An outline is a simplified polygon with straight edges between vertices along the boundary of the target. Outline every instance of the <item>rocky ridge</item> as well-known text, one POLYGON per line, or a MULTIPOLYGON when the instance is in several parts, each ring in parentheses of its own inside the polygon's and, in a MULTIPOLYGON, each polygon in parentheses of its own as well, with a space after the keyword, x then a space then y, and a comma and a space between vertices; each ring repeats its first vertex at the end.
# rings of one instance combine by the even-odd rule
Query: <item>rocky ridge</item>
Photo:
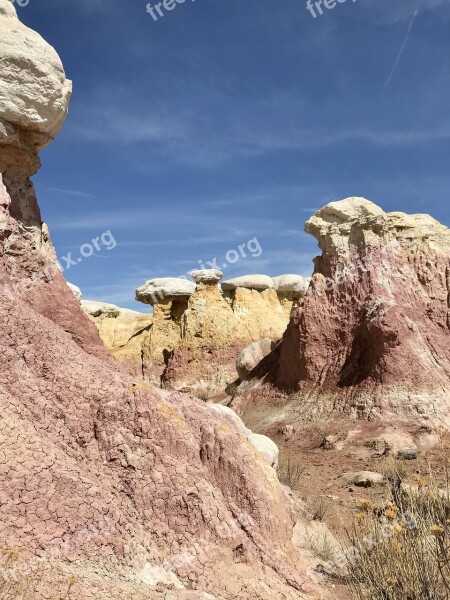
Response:
POLYGON ((226 387, 237 379, 236 361, 240 353, 251 343, 258 343, 264 339, 279 341, 287 326, 291 312, 301 299, 308 288, 309 279, 296 275, 285 275, 273 279, 263 275, 248 275, 224 282, 218 286, 223 274, 216 269, 191 271, 190 275, 193 281, 175 278, 163 278, 146 281, 136 292, 136 299, 153 307, 153 316, 117 308, 111 309, 106 305, 94 312, 88 310, 90 305, 102 307, 100 303, 81 303, 83 307, 96 325, 107 348, 133 373, 141 373, 145 380, 169 389, 205 394, 209 397, 224 391, 226 387), (124 319, 130 324, 128 341, 122 336, 118 341, 112 334, 116 326, 122 331, 124 319), (115 324, 115 319, 119 319, 120 324, 115 324))

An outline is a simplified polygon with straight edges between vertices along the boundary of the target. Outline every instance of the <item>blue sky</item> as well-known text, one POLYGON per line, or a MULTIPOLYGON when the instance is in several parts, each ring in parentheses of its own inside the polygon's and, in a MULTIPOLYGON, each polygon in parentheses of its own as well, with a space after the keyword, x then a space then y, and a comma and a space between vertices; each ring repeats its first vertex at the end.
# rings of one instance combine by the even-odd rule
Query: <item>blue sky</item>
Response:
POLYGON ((43 214, 59 256, 79 256, 79 248, 109 230, 117 244, 111 251, 103 246, 65 272, 67 279, 81 287, 86 299, 96 299, 146 311, 146 307, 133 301, 135 288, 152 277, 177 276, 216 258, 221 265, 227 252, 256 237, 263 252, 226 266, 225 278, 245 273, 290 273, 311 274, 316 241, 302 232, 305 221, 313 212, 329 201, 357 195, 369 198, 387 210, 429 213, 450 226, 450 0, 347 0, 314 19, 306 8, 306 0, 188 0, 155 22, 146 11, 146 0, 32 0, 17 12, 24 23, 39 31, 58 51, 74 87, 69 116, 56 141, 42 153, 43 168, 34 178, 43 214))

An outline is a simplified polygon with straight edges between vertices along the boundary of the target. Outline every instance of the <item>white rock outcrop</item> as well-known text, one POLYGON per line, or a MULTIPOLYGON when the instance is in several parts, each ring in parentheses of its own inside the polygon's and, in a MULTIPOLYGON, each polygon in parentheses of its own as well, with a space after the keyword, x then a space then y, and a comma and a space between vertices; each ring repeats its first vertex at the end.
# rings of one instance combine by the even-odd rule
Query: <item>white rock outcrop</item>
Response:
POLYGON ((157 278, 146 282, 136 290, 136 300, 146 304, 154 305, 171 298, 188 299, 194 292, 196 288, 196 284, 186 279, 176 278, 157 278))
POLYGON ((222 282, 221 286, 224 291, 232 291, 238 288, 243 288, 256 290, 260 291, 273 288, 273 282, 271 277, 264 275, 252 274, 254 275, 246 275, 238 277, 222 282))
POLYGON ((203 283, 210 284, 217 283, 223 278, 223 274, 220 270, 216 269, 205 269, 201 270, 194 270, 189 273, 189 275, 193 280, 194 282, 199 283, 203 283))
POLYGON ((211 409, 225 417, 225 419, 232 422, 237 428, 240 432, 247 436, 252 432, 247 428, 242 420, 236 412, 232 409, 226 406, 219 404, 207 404, 211 409))
POLYGON ((41 134, 36 150, 50 142, 59 131, 66 117, 73 84, 66 79, 63 66, 57 52, 38 33, 28 28, 19 21, 14 7, 10 0, 0 0, 0 113, 3 120, 21 129, 41 134))
POLYGON ((324 252, 331 253, 347 252, 350 236, 357 228, 360 232, 368 229, 371 232, 383 231, 388 221, 388 215, 378 206, 369 200, 359 197, 352 197, 339 201, 331 202, 321 209, 306 222, 305 231, 317 238, 320 247, 324 252))
POLYGON ((306 278, 299 275, 287 274, 272 278, 274 290, 278 292, 289 293, 295 293, 300 295, 306 293, 309 287, 312 278, 306 278))
POLYGON ((279 450, 276 444, 271 439, 266 436, 254 433, 246 427, 244 423, 237 413, 230 408, 219 404, 212 404, 207 405, 216 412, 221 414, 239 430, 242 434, 246 436, 249 441, 263 458, 267 464, 276 470, 278 469, 279 455, 279 450))
POLYGON ((81 303, 82 299, 82 294, 81 289, 77 286, 68 282, 67 283, 67 284, 70 289, 79 302, 81 303))
POLYGON ((83 300, 81 304, 82 304, 82 308, 87 315, 94 317, 98 317, 102 315, 106 315, 114 317, 118 317, 121 310, 125 310, 115 305, 96 301, 83 300))
POLYGON ((269 465, 276 470, 278 469, 279 459, 279 450, 276 444, 269 437, 259 434, 255 433, 251 433, 248 437, 250 442, 269 465))
POLYGON ((257 342, 255 342, 246 347, 240 354, 236 363, 236 370, 241 381, 244 381, 251 372, 274 348, 276 344, 271 339, 267 338, 257 342))
POLYGON ((372 487, 383 484, 384 478, 382 474, 376 472, 366 471, 359 471, 361 472, 345 473, 340 477, 340 481, 345 485, 354 485, 358 487, 372 487))

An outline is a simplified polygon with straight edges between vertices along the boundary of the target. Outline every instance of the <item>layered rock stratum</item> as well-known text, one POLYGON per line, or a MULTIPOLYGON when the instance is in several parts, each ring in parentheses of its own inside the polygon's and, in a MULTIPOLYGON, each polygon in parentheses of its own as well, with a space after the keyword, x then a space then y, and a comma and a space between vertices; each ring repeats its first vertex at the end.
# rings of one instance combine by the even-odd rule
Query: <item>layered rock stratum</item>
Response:
MULTIPOLYGON (((277 292, 273 287, 271 277, 255 275, 224 282, 219 288, 215 280, 204 274, 204 279, 198 282, 195 290, 172 325, 178 338, 173 340, 173 346, 168 348, 166 331, 168 305, 160 304, 155 306, 153 333, 148 339, 148 346, 144 348, 144 356, 150 365, 155 365, 162 348, 166 358, 161 380, 165 388, 180 390, 193 390, 208 397, 221 392, 231 383, 237 379, 236 361, 241 351, 249 344, 267 338, 277 342, 284 333, 292 310, 302 296, 304 292, 277 292), (262 285, 261 281, 263 277, 268 281, 262 285)), ((173 312, 174 303, 170 305, 173 312)), ((299 276, 302 281, 308 281, 299 276)))
MULTIPOLYGON (((191 276, 195 282, 189 296, 182 297, 163 293, 161 288, 156 288, 151 280, 137 291, 137 299, 149 303, 148 294, 142 290, 152 289, 151 303, 154 307, 154 319, 150 335, 144 340, 142 356, 144 377, 169 389, 192 391, 201 396, 210 397, 224 391, 226 387, 237 379, 236 360, 240 353, 248 344, 267 338, 278 342, 285 330, 292 310, 302 296, 308 284, 308 279, 297 276, 295 291, 275 291, 272 279, 261 275, 251 275, 224 282, 218 286, 222 273, 216 270, 192 271, 191 276), (301 291, 297 291, 299 280, 303 286, 301 291)), ((172 280, 172 288, 176 289, 177 281, 182 283, 181 290, 190 281, 172 280)))
POLYGON ((251 343, 257 344, 266 339, 275 342, 280 340, 288 324, 291 312, 306 292, 310 280, 298 275, 284 275, 273 279, 264 275, 248 275, 224 282, 218 286, 224 274, 216 269, 194 271, 190 272, 191 281, 179 278, 163 278, 148 280, 136 292, 136 300, 153 307, 152 315, 131 311, 103 303, 83 301, 82 307, 97 327, 101 338, 108 350, 125 365, 128 371, 134 374, 141 373, 144 380, 169 389, 192 392, 208 398, 222 392, 237 379, 236 362, 241 352, 251 343), (116 329, 123 334, 116 336, 116 329))
POLYGON ((273 406, 283 407, 278 417, 285 422, 341 411, 359 419, 403 420, 426 426, 449 425, 450 411, 450 230, 428 215, 409 215, 402 213, 387 213, 370 201, 362 198, 350 198, 326 205, 306 223, 306 231, 316 237, 323 254, 315 259, 315 268, 310 287, 301 304, 294 312, 281 342, 272 353, 261 362, 243 394, 235 399, 234 405, 251 423, 256 413, 261 423, 269 414, 272 424, 277 418, 273 413, 273 406))
POLYGON ((2 73, 8 73, 8 84, 0 87, 0 298, 0 535, 1 593, 6 597, 26 596, 35 600, 54 598, 183 600, 316 598, 320 592, 307 586, 305 568, 292 543, 292 520, 288 498, 276 475, 237 426, 201 402, 178 393, 168 393, 136 381, 119 370, 101 342, 96 328, 85 314, 57 268, 55 254, 46 225, 42 222, 31 178, 39 164, 37 150, 54 136, 66 112, 70 85, 54 50, 33 32, 20 24, 11 2, 0 0, 0 56, 2 73))

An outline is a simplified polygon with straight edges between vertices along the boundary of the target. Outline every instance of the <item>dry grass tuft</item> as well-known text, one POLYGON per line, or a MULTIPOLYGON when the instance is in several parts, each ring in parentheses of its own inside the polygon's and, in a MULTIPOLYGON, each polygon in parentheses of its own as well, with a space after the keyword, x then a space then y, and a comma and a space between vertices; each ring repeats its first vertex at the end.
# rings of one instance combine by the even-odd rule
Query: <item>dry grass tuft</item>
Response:
POLYGON ((216 395, 216 392, 214 386, 206 382, 201 382, 192 387, 191 391, 192 395, 201 400, 206 402, 216 395))
POLYGON ((14 548, 0 548, 0 600, 11 600, 15 599, 26 600, 32 600, 38 584, 40 580, 40 569, 28 573, 28 569, 20 561, 20 552, 14 548))
POLYGON ((349 583, 355 600, 450 600, 450 492, 448 478, 445 490, 439 489, 431 473, 417 485, 409 486, 399 484, 403 476, 396 464, 390 464, 386 472, 392 484, 392 501, 377 509, 368 504, 361 508, 350 536, 352 548, 347 550, 349 583))
POLYGON ((305 460, 289 458, 286 460, 281 459, 278 471, 278 476, 281 483, 289 487, 293 490, 298 491, 301 489, 301 484, 303 476, 309 465, 305 460))
POLYGON ((403 463, 399 460, 393 457, 387 457, 383 462, 381 468, 381 472, 386 480, 392 484, 399 484, 404 481, 407 475, 407 470, 403 463))
POLYGON ((313 521, 317 521, 322 522, 333 505, 333 502, 331 498, 324 496, 318 496, 314 501, 312 505, 312 517, 313 521))

